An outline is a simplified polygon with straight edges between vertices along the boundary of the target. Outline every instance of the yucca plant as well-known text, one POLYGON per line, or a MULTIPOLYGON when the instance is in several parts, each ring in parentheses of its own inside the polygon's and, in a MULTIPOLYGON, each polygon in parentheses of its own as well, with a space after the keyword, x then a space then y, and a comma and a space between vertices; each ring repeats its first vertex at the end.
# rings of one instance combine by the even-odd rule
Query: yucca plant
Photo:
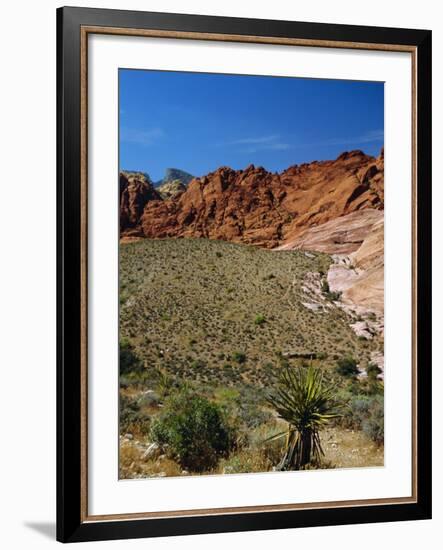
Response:
POLYGON ((304 469, 309 465, 318 465, 324 453, 320 442, 320 430, 332 419, 340 416, 337 409, 338 405, 333 398, 333 387, 325 385, 323 381, 323 375, 320 369, 309 366, 308 368, 302 367, 293 368, 289 367, 284 368, 280 376, 280 383, 274 394, 267 399, 280 417, 288 423, 288 429, 273 436, 270 440, 286 437, 284 456, 276 469, 280 470, 299 470, 304 469))

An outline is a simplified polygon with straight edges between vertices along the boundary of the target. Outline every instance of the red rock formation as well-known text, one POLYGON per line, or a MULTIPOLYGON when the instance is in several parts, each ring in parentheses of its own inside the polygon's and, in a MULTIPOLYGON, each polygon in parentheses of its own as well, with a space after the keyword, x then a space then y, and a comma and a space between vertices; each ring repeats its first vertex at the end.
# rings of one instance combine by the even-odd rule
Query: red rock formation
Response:
POLYGON ((182 194, 167 200, 148 196, 145 187, 141 188, 142 197, 137 201, 136 192, 132 199, 131 217, 127 215, 128 208, 124 202, 124 215, 130 219, 130 225, 121 224, 123 237, 136 233, 151 238, 182 237, 202 237, 246 243, 272 248, 293 240, 308 228, 364 208, 383 209, 383 156, 375 159, 358 150, 341 154, 335 161, 314 162, 291 167, 279 174, 267 172, 264 168, 251 165, 244 170, 235 171, 225 166, 201 178, 194 178, 182 194))
POLYGON ((131 231, 137 233, 141 233, 140 229, 136 230, 145 206, 149 200, 161 200, 161 196, 154 188, 152 184, 145 175, 140 173, 122 172, 120 174, 120 231, 122 235, 131 231))

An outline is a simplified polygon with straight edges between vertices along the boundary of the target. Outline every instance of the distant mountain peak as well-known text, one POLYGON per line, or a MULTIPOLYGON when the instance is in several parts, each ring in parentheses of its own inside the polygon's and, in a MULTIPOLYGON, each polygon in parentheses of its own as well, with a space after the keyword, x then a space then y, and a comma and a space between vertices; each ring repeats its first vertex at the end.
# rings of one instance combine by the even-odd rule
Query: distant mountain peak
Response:
POLYGON ((183 170, 175 168, 167 168, 165 172, 165 176, 163 179, 164 182, 170 181, 179 180, 186 185, 194 178, 194 176, 183 170))
POLYGON ((155 187, 159 187, 167 183, 178 181, 186 187, 194 177, 194 176, 183 170, 176 168, 170 167, 165 170, 165 174, 163 178, 155 183, 155 187))

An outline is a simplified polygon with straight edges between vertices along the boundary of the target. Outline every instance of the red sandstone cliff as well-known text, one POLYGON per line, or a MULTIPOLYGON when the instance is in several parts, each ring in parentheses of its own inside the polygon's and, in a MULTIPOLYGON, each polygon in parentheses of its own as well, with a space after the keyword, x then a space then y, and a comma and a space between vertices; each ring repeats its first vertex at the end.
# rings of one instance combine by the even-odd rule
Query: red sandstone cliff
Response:
POLYGON ((309 163, 291 167, 280 173, 269 173, 264 168, 251 165, 244 170, 235 170, 223 167, 203 177, 193 179, 184 192, 165 200, 141 174, 122 174, 120 179, 121 199, 120 229, 122 238, 133 236, 155 238, 180 237, 203 237, 257 245, 272 248, 293 242, 308 229, 365 208, 383 209, 384 198, 383 151, 377 159, 364 154, 361 150, 341 154, 336 160, 309 163))

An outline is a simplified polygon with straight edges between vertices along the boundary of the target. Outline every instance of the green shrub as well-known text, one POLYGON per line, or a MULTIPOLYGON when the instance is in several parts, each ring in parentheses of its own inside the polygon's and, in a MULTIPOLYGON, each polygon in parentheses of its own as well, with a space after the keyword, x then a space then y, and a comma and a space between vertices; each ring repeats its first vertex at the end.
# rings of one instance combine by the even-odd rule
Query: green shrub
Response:
POLYGON ((342 293, 339 291, 330 291, 327 295, 327 297, 329 300, 334 302, 340 300, 342 293))
POLYGON ((373 440, 377 443, 382 443, 384 438, 384 401, 382 396, 379 395, 375 396, 369 396, 357 398, 351 401, 351 409, 353 413, 353 422, 359 427, 373 440))
POLYGON ((378 444, 383 443, 384 439, 384 414, 383 407, 379 406, 379 402, 374 402, 377 404, 373 408, 368 418, 363 421, 362 426, 364 432, 374 441, 378 444))
POLYGON ((159 394, 162 399, 171 393, 176 385, 176 380, 166 372, 159 369, 157 369, 155 373, 156 383, 156 388, 159 394))
POLYGON ((367 396, 359 395, 351 400, 350 405, 352 413, 353 418, 357 423, 361 425, 362 421, 369 413, 371 406, 371 399, 367 396))
POLYGON ((377 379, 379 374, 381 374, 382 370, 375 364, 373 363, 369 363, 367 367, 366 372, 369 380, 370 379, 377 379))
POLYGON ((237 351, 232 354, 232 359, 236 362, 240 364, 244 364, 246 361, 246 354, 242 352, 238 351, 237 351))
POLYGON ((366 395, 360 394, 355 396, 349 395, 347 401, 346 413, 341 422, 347 427, 356 429, 360 429, 372 440, 379 444, 383 443, 384 437, 384 402, 383 395, 366 395))
POLYGON ((247 386, 244 386, 239 389, 233 390, 227 390, 220 394, 226 397, 229 396, 229 400, 225 398, 222 403, 229 416, 235 423, 237 430, 245 435, 250 433, 250 431, 266 423, 273 416, 270 412, 262 407, 266 402, 265 397, 261 391, 257 388, 251 389, 247 386))
POLYGON ((321 290, 324 294, 328 294, 330 291, 329 283, 328 283, 326 279, 323 279, 321 285, 321 290))
POLYGON ((157 408, 160 403, 160 397, 157 393, 152 390, 148 390, 140 396, 137 400, 137 404, 140 408, 147 407, 152 407, 157 408))
POLYGON ((264 315, 260 314, 256 316, 254 320, 254 324, 259 326, 264 324, 266 321, 266 319, 264 315))
POLYGON ((342 376, 350 378, 355 378, 359 373, 356 360, 352 356, 342 358, 337 361, 336 372, 342 376))
POLYGON ((194 361, 193 361, 191 365, 191 368, 196 369, 203 369, 206 365, 206 363, 202 360, 198 359, 194 361))
POLYGON ((136 354, 132 345, 127 339, 121 339, 119 346, 119 358, 120 374, 127 374, 133 372, 142 372, 143 366, 140 360, 136 354))
POLYGON ((166 400, 161 415, 153 422, 151 430, 151 437, 170 457, 179 462, 182 467, 191 471, 200 472, 206 471, 215 467, 221 457, 227 456, 234 445, 235 437, 232 429, 228 424, 221 408, 217 405, 204 398, 182 390, 173 394, 166 400))
POLYGON ((120 396, 120 413, 119 424, 120 434, 123 435, 127 433, 144 436, 148 434, 150 429, 150 416, 140 410, 140 406, 139 403, 124 396, 120 396))
POLYGON ((336 291, 331 291, 330 288, 328 281, 324 278, 321 283, 321 290, 322 292, 328 300, 333 301, 338 301, 341 297, 342 292, 336 291))

